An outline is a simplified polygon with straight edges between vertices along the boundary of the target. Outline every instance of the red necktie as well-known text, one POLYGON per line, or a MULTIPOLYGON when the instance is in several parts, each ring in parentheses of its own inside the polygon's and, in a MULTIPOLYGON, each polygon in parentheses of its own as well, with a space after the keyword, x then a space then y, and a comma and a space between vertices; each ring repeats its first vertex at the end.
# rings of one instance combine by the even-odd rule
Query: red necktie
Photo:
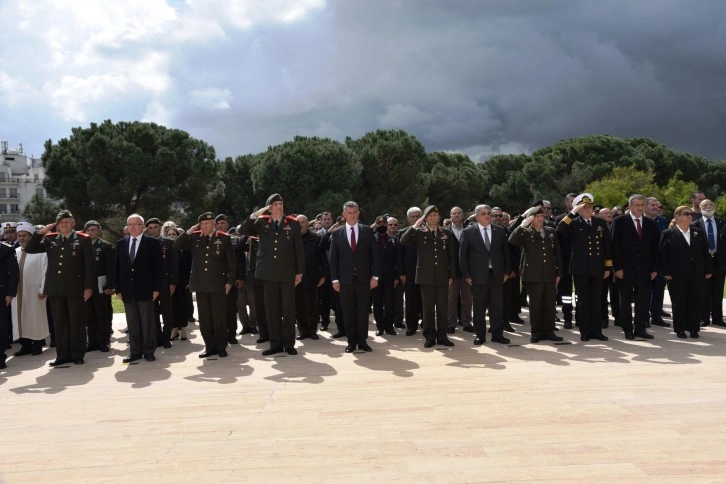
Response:
POLYGON ((636 218, 635 221, 636 221, 636 225, 638 236, 641 240, 642 238, 642 230, 641 223, 639 218, 636 218))
POLYGON ((354 227, 351 227, 351 236, 350 243, 351 249, 354 253, 356 250, 356 240, 354 227))

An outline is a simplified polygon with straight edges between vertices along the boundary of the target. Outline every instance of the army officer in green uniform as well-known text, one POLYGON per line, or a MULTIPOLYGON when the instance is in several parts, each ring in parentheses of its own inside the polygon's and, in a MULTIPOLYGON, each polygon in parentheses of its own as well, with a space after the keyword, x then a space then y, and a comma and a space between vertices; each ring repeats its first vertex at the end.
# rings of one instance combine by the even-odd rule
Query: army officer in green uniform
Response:
POLYGON ((56 360, 50 363, 50 367, 68 363, 83 364, 86 347, 86 328, 87 308, 86 303, 92 296, 93 288, 97 283, 93 248, 90 237, 86 234, 74 230, 76 221, 70 211, 64 210, 58 213, 55 224, 48 224, 33 234, 26 245, 26 252, 31 253, 46 252, 48 260, 45 283, 42 293, 48 296, 56 335, 56 360))
POLYGON ((192 257, 192 265, 190 277, 190 289, 196 292, 200 329, 205 345, 205 351, 198 356, 204 358, 215 355, 227 357, 227 309, 226 296, 236 281, 236 260, 230 234, 215 230, 215 217, 210 211, 198 216, 198 223, 182 234, 174 241, 173 248, 177 250, 190 250, 192 257))
POLYGON ((449 340, 446 333, 448 322, 447 310, 448 306, 448 288, 452 279, 456 277, 455 266, 455 259, 457 255, 453 249, 452 244, 453 234, 447 229, 442 228, 438 224, 440 217, 437 207, 432 205, 425 209, 422 217, 417 220, 412 229, 405 232, 400 241, 401 245, 415 245, 417 252, 417 257, 415 281, 420 287, 423 306, 423 314, 422 325, 426 348, 432 348, 436 343, 446 346, 454 346, 454 343, 449 340))

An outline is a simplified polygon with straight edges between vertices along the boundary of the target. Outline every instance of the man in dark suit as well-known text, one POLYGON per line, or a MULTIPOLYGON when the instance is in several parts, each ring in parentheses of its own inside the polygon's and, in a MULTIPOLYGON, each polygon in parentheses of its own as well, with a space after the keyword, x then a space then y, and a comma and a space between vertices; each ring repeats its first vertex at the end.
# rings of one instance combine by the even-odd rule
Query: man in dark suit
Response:
POLYGON ((309 230, 309 220, 305 215, 299 214, 296 219, 300 225, 303 244, 305 266, 301 283, 296 286, 295 293, 296 316, 299 334, 296 340, 303 340, 307 338, 314 340, 320 339, 317 333, 319 316, 318 295, 318 290, 325 282, 324 272, 326 272, 327 260, 325 253, 321 246, 321 236, 316 232, 309 230))
MULTIPOLYGON (((560 248, 562 252, 563 266, 562 277, 557 285, 557 302, 561 304, 565 329, 572 329, 573 307, 572 287, 573 283, 572 273, 570 270, 570 264, 572 248, 570 239, 558 230, 560 248)), ((568 193, 564 198, 565 213, 555 218, 555 226, 557 227, 568 213, 573 209, 573 201, 577 194, 573 193, 568 193)))
POLYGON ((563 264, 571 273, 574 280, 577 299, 576 317, 582 341, 593 339, 606 342, 608 338, 602 334, 602 288, 604 281, 610 274, 612 267, 611 245, 609 231, 605 221, 593 216, 593 196, 589 193, 584 193, 574 197, 572 210, 564 215, 556 228, 561 241, 566 240, 570 248, 570 264, 563 264))
MULTIPOLYGON (((399 280, 404 285, 405 308, 406 327, 407 327, 406 335, 411 336, 416 333, 422 309, 422 305, 420 289, 415 282, 417 252, 415 246, 405 246, 399 243, 397 251, 397 265, 399 272, 399 280)), ((399 240, 422 215, 421 209, 417 207, 410 207, 407 212, 407 220, 410 225, 399 233, 399 240)))
POLYGON ((437 343, 444 346, 454 346, 447 336, 448 319, 447 315, 448 299, 448 290, 452 280, 456 275, 454 250, 452 246, 452 240, 453 236, 449 230, 441 228, 438 224, 440 216, 437 208, 433 205, 426 208, 423 215, 410 230, 405 233, 401 240, 402 245, 415 245, 417 249, 416 283, 420 286, 423 305, 423 317, 422 324, 425 341, 424 348, 431 348, 437 343))
POLYGON ((86 334, 87 302, 91 297, 96 280, 93 250, 89 235, 74 230, 75 220, 69 210, 63 210, 57 215, 55 223, 46 225, 32 235, 26 246, 26 252, 31 253, 47 252, 48 260, 45 283, 42 294, 48 296, 54 325, 57 357, 49 366, 56 366, 72 362, 78 365, 83 364, 87 341, 86 334), (57 228, 57 232, 50 231, 57 228))
POLYGON ((464 331, 470 332, 474 331, 472 324, 472 298, 471 287, 465 280, 462 275, 458 256, 459 252, 461 235, 466 226, 464 212, 460 207, 456 206, 450 210, 450 217, 451 223, 448 227, 452 235, 451 244, 455 257, 454 260, 455 276, 452 280, 448 293, 448 322, 447 333, 451 335, 455 333, 458 322, 460 322, 464 331), (460 304, 461 317, 458 319, 458 314, 459 300, 460 304))
POLYGON ((555 229, 545 223, 547 215, 542 206, 538 205, 526 211, 520 219, 521 223, 510 235, 509 242, 514 245, 522 247, 523 253, 521 277, 529 297, 529 306, 531 330, 531 342, 536 343, 541 340, 560 341, 564 339, 554 334, 556 310, 556 286, 562 274, 562 256, 559 244, 559 240, 555 229))
POLYGON ((462 275, 468 284, 472 286, 473 306, 473 317, 475 336, 474 345, 482 345, 486 340, 486 314, 488 308, 493 342, 508 344, 510 340, 503 336, 503 285, 508 276, 510 260, 509 247, 504 228, 491 223, 491 207, 487 205, 478 205, 475 210, 476 223, 469 225, 462 233, 460 244, 459 258, 462 275))
POLYGON ((722 327, 726 326, 723 316, 723 294, 726 275, 723 268, 726 264, 726 246, 722 245, 723 241, 719 236, 726 226, 726 220, 715 216, 715 204, 707 198, 700 202, 701 217, 691 224, 702 231, 707 237, 712 268, 712 277, 706 281, 703 287, 701 309, 700 326, 707 326, 711 323, 722 327))
POLYGON ((173 304, 173 295, 177 288, 179 268, 177 251, 173 249, 173 240, 161 235, 162 224, 158 218, 153 217, 146 221, 145 231, 147 235, 159 241, 161 252, 160 256, 162 261, 163 277, 160 295, 155 301, 154 305, 157 345, 166 348, 171 348, 171 333, 174 325, 173 304))
POLYGON ((20 273, 15 251, 8 243, 2 242, 0 245, 0 369, 7 369, 5 352, 9 342, 8 335, 11 329, 11 314, 10 307, 12 300, 16 297, 18 288, 20 273))
POLYGON ((340 293, 341 305, 348 343, 345 352, 352 353, 356 348, 369 352, 373 350, 366 342, 368 335, 368 317, 370 290, 377 287, 379 275, 379 254, 376 247, 373 229, 358 222, 360 212, 356 202, 348 201, 343 205, 343 216, 346 223, 332 232, 330 236, 330 271, 334 290, 340 293))
MULTIPOLYGON (((650 316, 650 324, 657 326, 670 327, 670 324, 663 320, 663 316, 667 314, 663 309, 664 295, 666 284, 665 278, 659 273, 652 282, 649 312, 650 316)), ((660 215, 661 205, 659 201, 654 197, 647 197, 645 203, 644 216, 655 221, 659 231, 659 241, 662 232, 668 228, 669 220, 660 215)))
POLYGON ((270 347, 262 353, 264 357, 285 351, 290 355, 296 355, 295 342, 295 287, 301 282, 304 269, 304 254, 300 226, 294 216, 285 216, 283 198, 278 194, 274 194, 267 198, 266 206, 253 213, 243 223, 240 228, 240 235, 257 235, 260 239, 256 265, 256 278, 263 280, 265 309, 270 339, 270 347), (263 215, 269 211, 270 215, 263 215))
POLYGON ((659 255, 658 251, 659 237, 658 227, 654 221, 644 216, 645 199, 643 195, 636 194, 629 197, 629 213, 614 219, 612 226, 613 269, 620 291, 620 320, 626 339, 632 340, 636 337, 647 339, 654 339, 646 330, 648 320, 652 280, 658 275, 659 255), (633 319, 633 303, 635 307, 635 316, 633 319))
POLYGON ((192 227, 178 237, 173 246, 177 250, 189 249, 192 254, 192 266, 190 278, 190 289, 196 292, 200 329, 205 345, 205 351, 198 356, 204 358, 215 355, 222 357, 228 356, 226 349, 228 342, 227 295, 236 281, 236 260, 230 235, 215 230, 214 215, 210 212, 205 212, 198 217, 198 224, 192 227))
POLYGON ((115 246, 101 238, 101 225, 96 220, 89 220, 84 225, 84 232, 91 237, 91 241, 94 253, 95 267, 97 282, 93 287, 93 294, 88 303, 88 313, 87 326, 88 346, 86 351, 94 351, 109 352, 110 337, 112 333, 112 315, 111 296, 114 292, 115 276, 115 246))
POLYGON ((157 346, 157 338, 154 308, 154 301, 159 297, 162 286, 163 274, 161 252, 161 248, 158 240, 143 233, 144 229, 144 218, 137 214, 133 214, 126 219, 130 236, 119 240, 116 245, 115 286, 117 297, 123 301, 126 315, 130 347, 129 355, 123 359, 123 363, 129 363, 143 358, 147 361, 155 361, 154 353, 157 346))
POLYGON ((376 246, 379 252, 380 274, 378 286, 372 290, 373 312, 377 330, 375 335, 380 336, 384 334, 393 335, 397 334, 394 328, 395 306, 395 289, 398 282, 397 253, 399 239, 395 236, 390 236, 388 230, 388 222, 397 220, 392 217, 378 217, 379 224, 376 228, 376 246))

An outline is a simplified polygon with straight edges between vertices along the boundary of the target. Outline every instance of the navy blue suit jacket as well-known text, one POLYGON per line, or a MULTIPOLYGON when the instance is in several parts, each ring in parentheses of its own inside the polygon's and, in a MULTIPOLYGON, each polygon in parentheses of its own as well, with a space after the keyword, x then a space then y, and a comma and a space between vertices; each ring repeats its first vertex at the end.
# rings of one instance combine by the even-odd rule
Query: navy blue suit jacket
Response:
POLYGON ((117 293, 121 293, 123 300, 128 301, 149 301, 153 299, 153 292, 162 292, 163 271, 161 247, 159 240, 142 233, 136 252, 136 255, 132 264, 129 256, 131 237, 126 237, 118 241, 116 247, 116 276, 115 289, 117 293))

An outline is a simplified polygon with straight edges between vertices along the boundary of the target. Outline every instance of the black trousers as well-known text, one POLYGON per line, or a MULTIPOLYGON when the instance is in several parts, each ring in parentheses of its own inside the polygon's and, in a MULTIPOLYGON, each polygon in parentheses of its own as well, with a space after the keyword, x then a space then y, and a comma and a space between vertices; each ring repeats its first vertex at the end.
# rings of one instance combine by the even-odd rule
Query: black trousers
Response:
POLYGON ((332 293, 336 292, 332 287, 332 283, 329 277, 327 277, 325 283, 318 288, 318 303, 320 322, 325 325, 330 324, 330 312, 333 305, 332 293))
POLYGON ((253 295, 254 297, 257 322, 257 327, 260 338, 266 339, 270 339, 265 307, 264 288, 263 283, 259 282, 254 285, 253 295))
POLYGON ((508 286, 508 290, 511 291, 510 295, 511 301, 509 313, 504 313, 504 319, 512 322, 517 321, 521 312, 521 303, 520 290, 521 280, 519 275, 516 275, 507 281, 505 288, 508 286))
POLYGON ((603 281, 603 275, 596 276, 580 275, 574 274, 573 276, 577 298, 576 320, 578 325, 581 336, 588 337, 594 337, 602 334, 602 313, 601 304, 603 281))
POLYGON ((57 358, 79 360, 84 358, 86 346, 86 332, 87 306, 82 296, 75 297, 57 296, 49 296, 50 303, 54 326, 57 358))
POLYGON ((340 285, 340 299, 344 326, 349 346, 365 343, 368 336, 368 313, 369 309, 370 285, 369 281, 361 282, 357 281, 352 284, 340 285))
POLYGON ((295 287, 293 282, 285 283, 280 283, 267 281, 263 281, 264 293, 264 302, 267 319, 267 325, 269 330, 270 348, 293 348, 295 344, 295 287))
POLYGON ((448 286, 444 285, 420 285, 423 311, 422 325, 424 338, 428 341, 436 339, 440 342, 447 339, 446 332, 448 325, 448 286))
POLYGON ((494 280, 493 273, 490 271, 487 284, 472 284, 473 308, 473 324, 476 336, 481 339, 485 339, 486 333, 486 319, 487 309, 489 312, 489 322, 491 331, 493 336, 503 336, 503 280, 494 280))
POLYGON ((407 277, 404 287, 405 305, 406 325, 408 330, 416 330, 418 327, 418 323, 422 310, 422 305, 420 287, 415 282, 414 277, 407 277))
POLYGON ((700 330, 701 308, 702 310, 701 295, 708 283, 709 279, 705 279, 705 274, 702 273, 698 274, 675 274, 668 284, 669 293, 672 304, 673 326, 675 332, 688 331, 693 331, 697 332, 700 330))
MULTIPOLYGON (((572 293, 573 275, 569 274, 564 274, 557 285, 557 292, 556 299, 562 304, 563 320, 570 323, 573 319, 573 308, 572 293)), ((578 302, 578 310, 580 306, 578 302)), ((577 320, 579 325, 579 317, 577 320)))
POLYGON ((10 306, 0 305, 0 362, 5 361, 6 357, 5 352, 10 340, 9 331, 12 331, 11 318, 11 311, 10 306))
MULTIPOLYGON (((154 313, 156 337, 157 343, 163 344, 169 342, 172 329, 174 327, 173 302, 173 297, 170 293, 169 285, 163 284, 159 297, 154 302, 154 313), (162 319, 163 321, 163 329, 162 326, 162 319)), ((182 290, 178 286, 175 291, 182 290)))
POLYGON ((153 355, 157 346, 157 337, 155 311, 155 301, 142 301, 124 300, 124 305, 129 335, 130 351, 130 355, 153 355))
POLYGON ((112 314, 110 306, 110 295, 102 294, 96 294, 91 296, 87 303, 87 322, 86 320, 87 331, 88 347, 95 348, 102 344, 108 345, 110 341, 110 337, 112 333, 112 314))
POLYGON ((713 273, 712 277, 708 279, 704 279, 701 306, 701 319, 705 322, 709 322, 713 323, 723 321, 723 297, 724 285, 726 274, 722 270, 718 268, 715 257, 712 259, 713 273))
POLYGON ((651 287, 650 283, 640 285, 636 285, 632 282, 626 282, 620 279, 617 284, 620 291, 620 322, 624 331, 634 331, 638 332, 646 330, 649 314, 651 287), (633 318, 633 305, 635 315, 633 318))
POLYGON ((375 323, 378 330, 393 329, 395 311, 394 300, 395 299, 394 288, 392 279, 387 280, 382 277, 380 277, 378 286, 371 291, 373 303, 373 311, 375 323))
POLYGON ((228 338, 233 338, 236 336, 237 328, 237 309, 238 291, 235 285, 232 286, 229 292, 226 296, 227 310, 227 328, 228 338))
POLYGON ((227 309, 226 296, 225 292, 204 293, 196 291, 196 295, 199 318, 200 331, 205 344, 207 352, 217 352, 226 348, 228 339, 227 334, 227 309))
POLYGON ((664 295, 666 284, 665 278, 659 273, 652 282, 651 287, 651 292, 649 312, 651 318, 662 318, 661 314, 663 310, 664 295))
POLYGON ((253 328, 256 324, 256 308, 254 295, 255 285, 246 283, 242 287, 237 289, 237 313, 239 321, 243 328, 253 328))
POLYGON ((537 282, 525 281, 526 290, 529 297, 529 312, 531 328, 531 336, 541 338, 554 333, 556 309, 556 285, 554 281, 550 282, 537 282))
POLYGON ((319 312, 318 309, 318 288, 314 285, 311 287, 303 287, 300 283, 295 289, 295 302, 296 310, 295 310, 298 329, 300 336, 308 337, 317 333, 319 312))

